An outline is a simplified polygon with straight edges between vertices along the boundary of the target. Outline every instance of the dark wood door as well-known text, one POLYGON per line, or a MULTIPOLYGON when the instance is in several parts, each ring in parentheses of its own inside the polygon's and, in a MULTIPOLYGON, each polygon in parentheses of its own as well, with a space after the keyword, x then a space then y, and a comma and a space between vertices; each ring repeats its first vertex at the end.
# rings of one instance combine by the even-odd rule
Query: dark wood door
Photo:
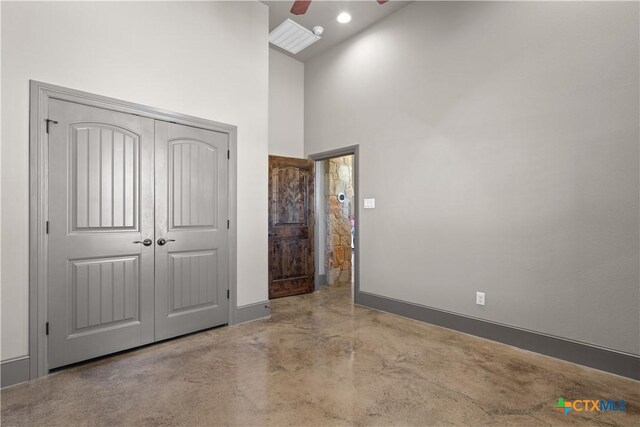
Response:
POLYGON ((269 156, 269 299, 313 292, 314 269, 313 242, 314 218, 314 164, 312 160, 273 156, 269 156))

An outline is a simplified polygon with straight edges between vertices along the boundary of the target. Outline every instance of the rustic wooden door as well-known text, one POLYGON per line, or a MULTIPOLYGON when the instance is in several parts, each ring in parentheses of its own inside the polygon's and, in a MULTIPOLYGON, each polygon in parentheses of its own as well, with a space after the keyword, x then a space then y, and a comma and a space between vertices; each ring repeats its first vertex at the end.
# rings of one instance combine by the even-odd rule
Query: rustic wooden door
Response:
POLYGON ((269 157, 269 299, 313 292, 314 285, 314 258, 313 253, 314 207, 314 164, 312 160, 273 156, 269 157))

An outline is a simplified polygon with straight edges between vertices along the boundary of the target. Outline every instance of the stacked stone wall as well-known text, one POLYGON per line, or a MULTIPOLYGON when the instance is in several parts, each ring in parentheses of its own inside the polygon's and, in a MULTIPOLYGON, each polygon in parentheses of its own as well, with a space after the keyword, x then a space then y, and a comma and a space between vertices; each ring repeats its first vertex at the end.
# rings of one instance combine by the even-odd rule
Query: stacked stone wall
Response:
POLYGON ((327 245, 325 253, 325 267, 327 275, 327 281, 328 285, 347 283, 351 282, 352 238, 353 200, 354 195, 353 186, 353 156, 346 156, 328 160, 325 169, 325 188, 327 229, 327 245), (340 194, 344 194, 344 200, 340 201, 340 194))

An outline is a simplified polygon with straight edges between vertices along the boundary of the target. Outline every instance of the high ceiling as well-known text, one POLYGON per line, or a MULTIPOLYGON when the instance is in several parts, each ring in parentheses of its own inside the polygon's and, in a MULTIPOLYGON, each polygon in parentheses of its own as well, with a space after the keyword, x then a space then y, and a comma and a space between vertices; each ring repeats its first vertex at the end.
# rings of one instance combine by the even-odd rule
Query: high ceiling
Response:
POLYGON ((278 1, 261 1, 269 7, 269 30, 271 31, 285 20, 289 18, 302 25, 310 30, 317 25, 324 27, 324 32, 321 39, 295 55, 289 53, 278 48, 274 48, 294 58, 303 62, 320 53, 338 44, 410 3, 410 1, 390 1, 380 6, 375 0, 345 1, 331 1, 313 0, 305 15, 295 15, 289 13, 294 0, 278 1), (336 21, 337 14, 344 11, 349 12, 352 16, 352 21, 346 24, 341 24, 336 21))

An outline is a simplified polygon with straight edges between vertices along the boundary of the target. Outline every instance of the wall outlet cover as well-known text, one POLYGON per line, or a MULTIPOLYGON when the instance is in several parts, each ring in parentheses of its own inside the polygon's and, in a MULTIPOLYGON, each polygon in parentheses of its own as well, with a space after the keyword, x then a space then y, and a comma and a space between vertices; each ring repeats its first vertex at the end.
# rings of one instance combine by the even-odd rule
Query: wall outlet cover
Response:
POLYGON ((485 293, 483 292, 476 292, 476 304, 484 306, 485 304, 485 293))
POLYGON ((364 208, 367 209, 371 209, 375 208, 375 199, 364 199, 364 208))

